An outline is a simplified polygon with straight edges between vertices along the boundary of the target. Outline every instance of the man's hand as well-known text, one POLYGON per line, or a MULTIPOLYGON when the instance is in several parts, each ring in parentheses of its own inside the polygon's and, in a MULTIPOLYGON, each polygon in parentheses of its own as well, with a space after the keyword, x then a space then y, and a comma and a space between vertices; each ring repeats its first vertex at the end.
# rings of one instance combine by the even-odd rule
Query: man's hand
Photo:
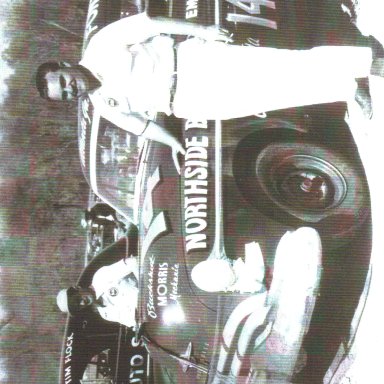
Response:
POLYGON ((156 141, 169 146, 172 150, 172 157, 176 168, 178 173, 180 174, 180 166, 178 156, 178 154, 185 155, 185 150, 182 145, 176 137, 166 129, 156 123, 152 121, 149 121, 145 130, 142 134, 144 138, 156 141))
POLYGON ((185 153, 185 150, 182 145, 178 142, 177 141, 177 145, 173 146, 172 147, 172 156, 175 167, 179 175, 181 174, 181 168, 179 160, 179 154, 183 155, 184 157, 185 153))
POLYGON ((208 41, 219 41, 227 43, 233 42, 232 35, 230 35, 228 31, 215 25, 211 25, 213 26, 202 26, 201 32, 200 32, 198 37, 208 41))

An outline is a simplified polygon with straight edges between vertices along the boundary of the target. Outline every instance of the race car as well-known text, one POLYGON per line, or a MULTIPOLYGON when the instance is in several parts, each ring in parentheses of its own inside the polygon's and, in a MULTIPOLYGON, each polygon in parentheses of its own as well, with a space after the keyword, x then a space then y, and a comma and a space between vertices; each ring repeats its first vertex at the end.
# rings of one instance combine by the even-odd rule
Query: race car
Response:
MULTIPOLYGON (((60 374, 61 383, 306 383, 331 382, 333 374, 346 355, 361 315, 361 306, 369 281, 369 267, 371 251, 371 217, 369 188, 354 139, 345 121, 346 103, 323 104, 271 112, 253 117, 224 121, 192 121, 159 115, 155 118, 185 144, 186 152, 179 173, 169 147, 127 133, 102 118, 86 96, 79 103, 79 148, 82 168, 93 192, 131 223, 127 236, 103 251, 86 267, 76 284, 88 288, 96 270, 133 254, 138 258, 140 267, 138 312, 136 331, 102 319, 90 310, 68 319, 64 340, 60 374), (286 311, 282 327, 297 328, 293 342, 270 345, 277 317, 275 309, 282 307, 283 296, 273 294, 276 281, 286 284, 285 272, 297 268, 297 280, 302 282, 308 273, 310 291, 297 290, 292 300, 303 304, 299 317, 286 311), (299 234, 306 234, 317 246, 312 261, 301 259, 311 267, 306 270, 298 260, 300 241, 296 239, 283 265, 279 261, 281 245, 299 234), (253 286, 235 284, 236 268, 247 272, 253 286), (283 275, 278 281, 276 269, 283 275)), ((167 1, 139 2, 90 0, 84 44, 103 26, 119 18, 145 11, 152 17, 160 15, 205 24, 218 24, 229 30, 237 44, 291 48, 306 48, 322 44, 366 44, 342 15, 337 16, 335 2, 259 0, 243 1, 231 0, 171 2, 167 1)))

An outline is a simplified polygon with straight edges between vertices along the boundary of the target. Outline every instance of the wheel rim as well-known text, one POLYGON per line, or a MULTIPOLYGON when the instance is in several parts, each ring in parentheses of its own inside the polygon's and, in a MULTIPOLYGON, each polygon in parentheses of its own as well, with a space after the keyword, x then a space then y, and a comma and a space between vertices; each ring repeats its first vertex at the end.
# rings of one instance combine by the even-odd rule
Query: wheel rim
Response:
POLYGON ((317 157, 304 155, 295 155, 287 158, 272 171, 270 175, 271 192, 274 199, 284 205, 307 211, 315 211, 331 209, 341 204, 347 192, 347 185, 344 178, 337 168, 328 162, 317 157))
POLYGON ((300 145, 294 144, 284 144, 274 143, 261 151, 256 160, 256 178, 265 195, 284 211, 304 221, 315 223, 332 214, 342 205, 348 192, 348 184, 343 174, 342 166, 343 160, 324 148, 313 146, 308 149, 300 145))

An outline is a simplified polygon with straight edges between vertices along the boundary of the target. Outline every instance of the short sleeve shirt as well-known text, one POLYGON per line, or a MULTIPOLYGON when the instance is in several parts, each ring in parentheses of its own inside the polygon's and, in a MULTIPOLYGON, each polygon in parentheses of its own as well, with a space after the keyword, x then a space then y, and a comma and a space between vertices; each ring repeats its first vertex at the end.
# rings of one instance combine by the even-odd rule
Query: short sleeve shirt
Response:
MULTIPOLYGON (((85 51, 80 64, 90 70, 101 83, 100 87, 89 94, 92 102, 103 117, 113 121, 112 115, 122 113, 139 115, 145 118, 153 119, 157 112, 163 112, 171 115, 170 102, 171 87, 173 82, 174 62, 174 42, 172 38, 165 36, 156 36, 143 43, 131 45, 113 44, 113 36, 104 33, 93 37, 85 51)), ((145 127, 136 127, 132 133, 140 135, 145 127)))

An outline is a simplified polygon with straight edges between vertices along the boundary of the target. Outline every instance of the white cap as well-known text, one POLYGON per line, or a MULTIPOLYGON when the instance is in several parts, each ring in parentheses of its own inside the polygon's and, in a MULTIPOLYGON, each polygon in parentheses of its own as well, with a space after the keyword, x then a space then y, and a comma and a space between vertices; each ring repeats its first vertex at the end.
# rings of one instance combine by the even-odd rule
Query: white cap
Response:
POLYGON ((68 294, 67 289, 63 289, 58 292, 56 300, 57 304, 57 305, 61 311, 65 313, 69 313, 68 302, 68 294))

